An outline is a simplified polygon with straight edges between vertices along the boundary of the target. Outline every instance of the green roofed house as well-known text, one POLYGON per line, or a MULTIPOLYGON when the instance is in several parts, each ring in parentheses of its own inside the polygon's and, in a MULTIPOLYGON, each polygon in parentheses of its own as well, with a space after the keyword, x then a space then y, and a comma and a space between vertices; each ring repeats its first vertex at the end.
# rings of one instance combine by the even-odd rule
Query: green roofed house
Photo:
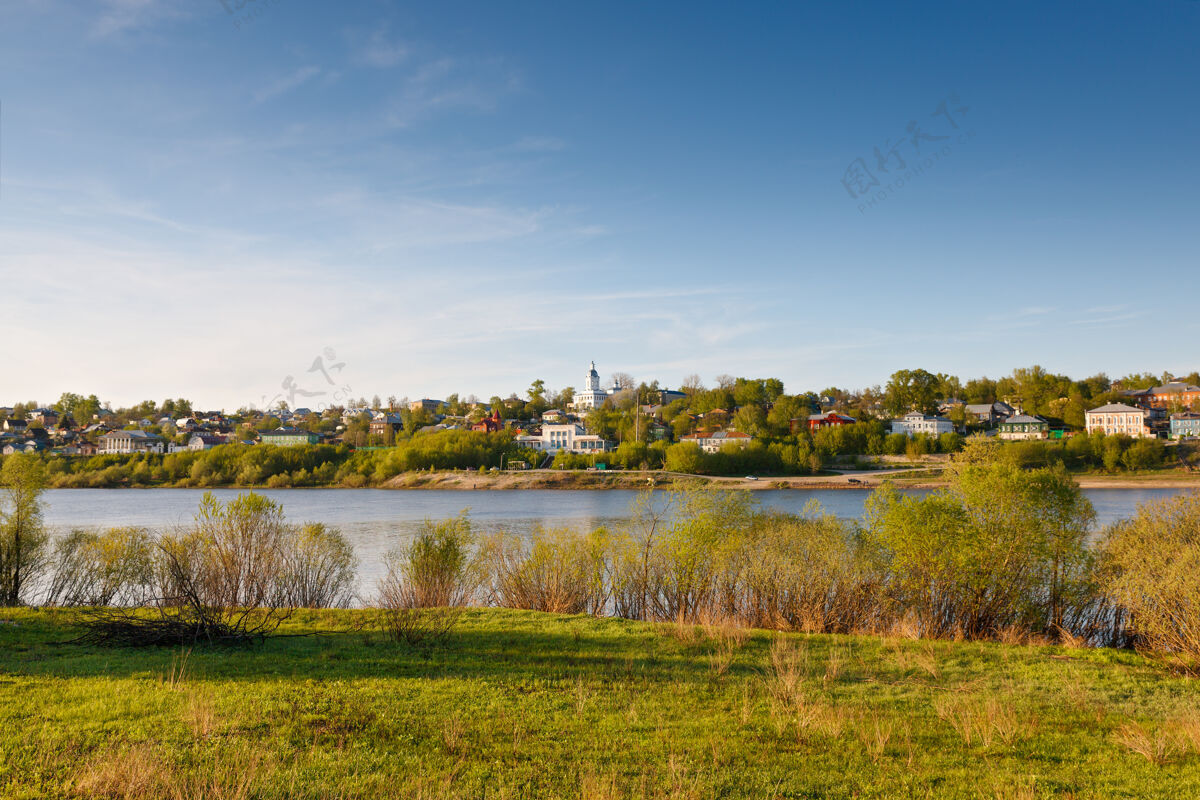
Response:
POLYGON ((1049 434, 1049 426, 1047 421, 1037 416, 1019 414, 1008 418, 1000 423, 998 427, 998 438, 1008 440, 1046 439, 1049 434))
POLYGON ((320 439, 318 434, 295 428, 282 427, 274 430, 260 432, 261 443, 279 446, 298 446, 316 444, 320 439))

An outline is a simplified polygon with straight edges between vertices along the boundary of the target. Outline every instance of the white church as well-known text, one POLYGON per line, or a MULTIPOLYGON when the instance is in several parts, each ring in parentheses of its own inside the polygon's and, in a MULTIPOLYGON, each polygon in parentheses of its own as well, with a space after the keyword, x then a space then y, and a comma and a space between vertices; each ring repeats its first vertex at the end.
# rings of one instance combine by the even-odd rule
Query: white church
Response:
POLYGON ((573 399, 573 409, 578 413, 584 413, 589 410, 602 407, 609 396, 609 392, 600 388, 600 378, 593 360, 585 378, 584 389, 574 394, 573 399))

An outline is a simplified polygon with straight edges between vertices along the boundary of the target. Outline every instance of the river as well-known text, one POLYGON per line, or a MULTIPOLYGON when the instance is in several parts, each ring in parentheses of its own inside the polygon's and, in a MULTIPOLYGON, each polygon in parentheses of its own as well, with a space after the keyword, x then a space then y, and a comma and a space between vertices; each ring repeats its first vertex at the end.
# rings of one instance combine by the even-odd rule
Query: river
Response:
MULTIPOLYGON (((548 527, 563 526, 585 529, 627 518, 635 490, 529 490, 493 491, 334 489, 258 490, 261 494, 281 504, 289 521, 319 521, 338 528, 350 539, 360 559, 360 589, 368 592, 382 574, 382 558, 386 551, 407 540, 423 520, 447 518, 467 509, 474 526, 483 531, 506 530, 525 533, 540 525, 548 527)), ((58 534, 72 529, 135 526, 164 531, 190 522, 204 491, 188 489, 57 489, 44 492, 45 522, 58 534)), ((826 511, 844 518, 860 519, 868 490, 762 490, 753 494, 764 507, 798 513, 813 499, 826 511)), ((1192 491, 1188 489, 1084 489, 1096 509, 1099 526, 1133 515, 1141 503, 1192 491)), ((238 496, 239 490, 219 489, 212 491, 222 501, 238 496)))

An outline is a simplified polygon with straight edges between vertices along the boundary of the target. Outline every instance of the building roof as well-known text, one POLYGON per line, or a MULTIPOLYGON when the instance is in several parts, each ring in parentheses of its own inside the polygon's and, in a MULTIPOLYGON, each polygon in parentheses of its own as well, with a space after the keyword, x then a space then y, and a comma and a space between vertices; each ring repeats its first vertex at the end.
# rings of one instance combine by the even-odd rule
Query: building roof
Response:
POLYGON ((1200 392, 1200 386, 1191 385, 1180 381, 1172 381, 1160 386, 1155 387, 1146 391, 1147 393, 1156 395, 1163 394, 1200 392))
POLYGON ((680 437, 682 439, 751 439, 752 437, 747 433, 731 430, 719 430, 711 433, 705 432, 698 432, 694 434, 690 434, 680 437))
POLYGON ((316 435, 309 431, 291 427, 281 427, 274 430, 260 432, 260 436, 264 437, 271 436, 286 436, 305 435, 312 436, 316 435))
POLYGON ((205 444, 217 445, 226 443, 225 442, 224 438, 220 436, 207 434, 194 434, 189 438, 189 442, 194 439, 200 439, 205 444))
POLYGON ((1036 423, 1047 424, 1045 420, 1039 416, 1022 414, 1010 417, 1001 424, 1031 424, 1036 423))
POLYGON ((1131 412, 1145 414, 1145 410, 1118 403, 1113 403, 1086 411, 1090 414, 1095 413, 1129 413, 1131 412))
POLYGON ((810 414, 807 420, 816 421, 826 420, 832 418, 852 422, 857 421, 852 417, 835 412, 831 411, 817 414, 810 414))
POLYGON ((156 441, 161 439, 158 435, 144 431, 138 430, 118 430, 102 435, 100 438, 108 439, 113 438, 131 438, 144 441, 156 441))

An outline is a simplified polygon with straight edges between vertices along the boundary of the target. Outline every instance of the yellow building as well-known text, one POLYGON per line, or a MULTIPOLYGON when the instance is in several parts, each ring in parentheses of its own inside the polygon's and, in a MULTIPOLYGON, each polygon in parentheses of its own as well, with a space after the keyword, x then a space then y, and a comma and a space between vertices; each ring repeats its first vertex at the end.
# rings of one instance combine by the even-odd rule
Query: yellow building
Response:
POLYGON ((1148 425, 1148 411, 1122 404, 1109 404, 1086 412, 1086 427, 1088 434, 1101 433, 1108 435, 1124 435, 1137 438, 1154 436, 1148 425))

